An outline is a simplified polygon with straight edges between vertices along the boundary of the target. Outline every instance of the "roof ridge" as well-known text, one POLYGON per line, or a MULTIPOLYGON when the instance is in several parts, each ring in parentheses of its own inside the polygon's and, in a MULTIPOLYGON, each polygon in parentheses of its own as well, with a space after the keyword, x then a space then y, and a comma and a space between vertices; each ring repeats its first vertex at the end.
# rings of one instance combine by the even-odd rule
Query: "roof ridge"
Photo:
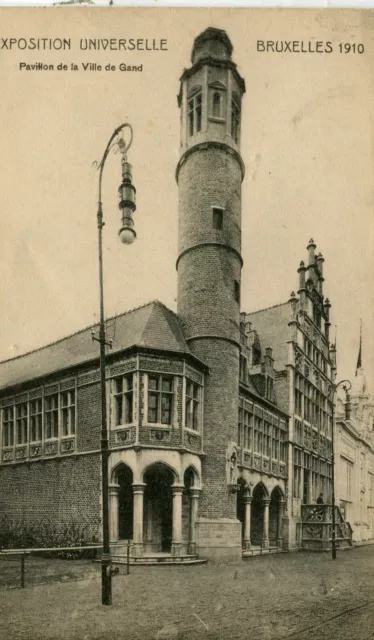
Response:
MULTIPOLYGON (((0 361, 0 365, 8 362, 16 360, 37 352, 54 345, 64 341, 86 331, 91 328, 98 326, 100 322, 96 322, 83 328, 43 345, 30 350, 21 354, 0 361)), ((121 313, 110 317, 106 318, 105 322, 111 321, 124 316, 138 310, 146 307, 152 304, 159 304, 167 309, 168 308, 157 300, 153 300, 146 303, 139 305, 121 313)))
POLYGON ((168 307, 162 302, 157 299, 156 298, 153 302, 156 304, 157 304, 165 309, 179 319, 178 313, 174 311, 168 307))
POLYGON ((256 311, 244 312, 246 315, 250 315, 264 311, 278 307, 284 306, 288 304, 288 302, 282 302, 284 303, 280 303, 273 305, 260 309, 254 310, 256 311))

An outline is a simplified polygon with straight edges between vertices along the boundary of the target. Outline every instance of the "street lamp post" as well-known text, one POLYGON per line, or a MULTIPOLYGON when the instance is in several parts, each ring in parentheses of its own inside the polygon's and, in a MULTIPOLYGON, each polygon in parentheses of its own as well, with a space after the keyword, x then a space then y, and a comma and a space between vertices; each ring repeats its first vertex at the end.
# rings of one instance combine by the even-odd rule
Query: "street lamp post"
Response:
POLYGON ((110 151, 113 147, 117 147, 122 155, 122 182, 119 188, 119 207, 122 213, 122 225, 119 232, 120 241, 126 244, 131 244, 136 236, 134 228, 133 215, 136 208, 135 199, 136 190, 132 183, 132 175, 131 166, 127 161, 126 153, 131 145, 133 136, 131 124, 124 123, 114 131, 108 143, 101 161, 98 165, 99 175, 98 203, 97 216, 98 240, 99 280, 100 315, 99 330, 99 337, 92 336, 100 345, 100 382, 101 404, 101 460, 102 482, 102 510, 103 548, 101 564, 102 574, 102 605, 112 605, 112 570, 110 552, 109 521, 109 481, 108 477, 109 447, 107 421, 106 381, 106 346, 111 346, 111 342, 106 340, 106 335, 104 309, 103 255, 102 248, 102 231, 104 226, 102 200, 102 176, 105 162, 110 151), (126 145, 123 138, 118 138, 121 131, 127 127, 130 131, 130 140, 126 145))
POLYGON ((335 394, 339 387, 343 388, 346 393, 346 403, 349 404, 349 392, 352 386, 349 380, 342 380, 336 384, 332 385, 330 391, 332 405, 331 410, 332 423, 331 440, 332 456, 331 454, 332 476, 332 559, 336 560, 336 529, 335 506, 335 394))

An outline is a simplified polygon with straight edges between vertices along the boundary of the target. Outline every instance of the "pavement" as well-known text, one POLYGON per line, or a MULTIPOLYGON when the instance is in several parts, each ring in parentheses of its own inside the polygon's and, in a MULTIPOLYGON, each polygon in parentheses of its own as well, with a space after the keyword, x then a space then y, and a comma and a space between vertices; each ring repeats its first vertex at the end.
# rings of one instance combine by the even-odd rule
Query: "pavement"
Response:
POLYGON ((334 562, 328 553, 294 553, 256 557, 240 564, 169 567, 131 567, 130 576, 124 570, 113 578, 113 604, 104 608, 101 604, 100 565, 81 565, 75 581, 67 578, 75 574, 70 560, 68 574, 57 577, 60 581, 0 591, 1 636, 7 639, 51 640, 281 640, 291 638, 299 640, 374 640, 374 546, 369 546, 340 552, 334 562))

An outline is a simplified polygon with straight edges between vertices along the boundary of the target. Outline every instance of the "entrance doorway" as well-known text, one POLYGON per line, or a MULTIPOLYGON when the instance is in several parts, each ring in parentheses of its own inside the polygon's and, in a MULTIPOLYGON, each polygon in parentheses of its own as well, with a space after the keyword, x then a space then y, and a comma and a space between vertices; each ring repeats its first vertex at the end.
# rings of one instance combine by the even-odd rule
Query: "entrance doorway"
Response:
POLYGON ((239 489, 237 493, 237 511, 236 509, 237 518, 241 524, 241 538, 243 542, 244 537, 245 515, 245 511, 244 496, 246 489, 244 481, 240 477, 238 480, 239 489))
POLYGON ((263 537, 264 511, 264 500, 268 495, 264 486, 262 483, 258 483, 253 490, 253 495, 251 507, 251 541, 253 545, 261 545, 263 537))
POLYGON ((283 495, 281 491, 277 486, 272 490, 269 507, 269 538, 270 546, 276 547, 281 537, 280 522, 280 513, 281 503, 283 499, 283 495))
POLYGON ((118 495, 118 540, 131 540, 133 536, 133 492, 132 488, 133 478, 133 474, 130 468, 123 464, 117 472, 117 482, 119 486, 118 495))
POLYGON ((145 540, 148 551, 155 551, 170 552, 172 539, 172 486, 174 479, 172 472, 162 463, 157 463, 149 468, 144 475, 144 482, 146 485, 144 497, 145 533, 145 540))

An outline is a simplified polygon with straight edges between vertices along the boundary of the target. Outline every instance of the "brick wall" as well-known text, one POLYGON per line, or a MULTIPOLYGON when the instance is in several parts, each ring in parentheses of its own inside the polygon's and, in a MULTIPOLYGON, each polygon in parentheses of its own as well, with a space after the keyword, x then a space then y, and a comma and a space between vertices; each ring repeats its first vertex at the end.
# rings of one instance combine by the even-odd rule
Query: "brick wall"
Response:
POLYGON ((83 451, 96 450, 100 448, 101 420, 101 407, 100 384, 98 382, 78 388, 77 397, 77 451, 83 451))
POLYGON ((205 378, 204 399, 204 452, 206 456, 202 462, 203 488, 199 508, 199 516, 203 518, 236 518, 236 496, 228 489, 226 472, 228 443, 237 441, 239 370, 239 348, 228 340, 239 342, 239 302, 235 294, 235 282, 240 283, 241 271, 240 247, 241 239, 241 168, 237 159, 229 150, 215 148, 207 146, 191 153, 180 167, 178 179, 179 191, 179 250, 178 273, 178 313, 187 337, 206 336, 202 339, 189 341, 190 349, 211 369, 205 378), (223 208, 223 223, 222 230, 213 229, 212 207, 223 208), (220 243, 228 246, 220 246, 206 243, 220 243))
POLYGON ((88 525, 91 536, 98 535, 98 526, 100 515, 100 456, 96 454, 35 462, 29 464, 25 463, 13 466, 0 466, 0 513, 5 514, 12 520, 25 523, 35 524, 44 520, 52 521, 58 526, 66 525, 73 521, 88 525))
POLYGON ((204 402, 204 452, 206 456, 202 462, 203 486, 199 509, 199 516, 206 518, 236 518, 236 495, 231 493, 227 485, 226 472, 226 458, 228 443, 237 441, 238 397, 239 353, 237 347, 230 343, 218 340, 198 340, 194 345, 195 352, 210 368, 210 374, 205 377, 204 402))

